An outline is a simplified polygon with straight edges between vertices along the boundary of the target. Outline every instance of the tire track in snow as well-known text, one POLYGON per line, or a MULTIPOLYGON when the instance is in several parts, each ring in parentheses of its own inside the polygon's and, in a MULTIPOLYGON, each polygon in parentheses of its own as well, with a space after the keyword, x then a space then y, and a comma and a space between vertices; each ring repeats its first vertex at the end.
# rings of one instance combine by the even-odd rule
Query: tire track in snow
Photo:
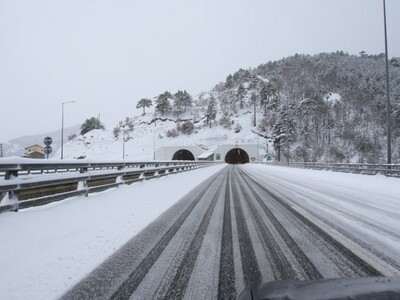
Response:
MULTIPOLYGON (((345 258, 353 265, 354 271, 359 271, 359 276, 383 276, 383 274, 361 258, 348 248, 335 239, 322 229, 316 225, 297 211, 290 206, 287 202, 265 187, 246 173, 242 171, 243 174, 257 186, 261 190, 267 194, 270 198, 272 200, 288 213, 289 216, 296 218, 303 227, 312 235, 317 235, 334 249, 337 250, 333 254, 339 254, 345 258)), ((339 267, 343 262, 338 259, 337 264, 338 262, 339 267)))
MULTIPOLYGON (((246 180, 244 176, 243 178, 251 192, 279 234, 283 239, 297 260, 302 269, 308 277, 310 279, 319 279, 323 277, 320 273, 303 251, 289 234, 273 213, 267 206, 265 203, 256 192, 251 182, 257 183, 250 178, 251 181, 246 180)), ((241 174, 245 174, 242 171, 241 174)))
POLYGON ((251 240, 249 231, 246 222, 242 206, 241 201, 238 196, 239 194, 238 187, 234 184, 232 184, 232 199, 233 199, 236 222, 238 232, 239 244, 241 259, 242 266, 243 270, 244 282, 245 286, 251 286, 261 282, 262 277, 256 257, 253 244, 251 240))
POLYGON ((232 228, 231 207, 231 195, 229 187, 230 179, 228 176, 226 182, 225 197, 224 206, 223 225, 222 242, 221 249, 220 266, 218 288, 218 299, 232 299, 236 298, 235 279, 233 252, 232 228))
MULTIPOLYGON (((252 193, 252 197, 248 194, 244 185, 245 183, 248 188, 247 182, 243 181, 239 181, 239 185, 247 201, 248 206, 254 218, 256 225, 256 229, 259 235, 262 246, 266 254, 270 261, 272 268, 273 277, 276 280, 282 280, 295 279, 296 275, 294 271, 292 266, 289 261, 286 257, 276 239, 259 212, 251 199, 258 196, 252 193)), ((273 220, 268 220, 273 224, 273 220)))
MULTIPOLYGON (((205 187, 178 219, 156 245, 142 261, 139 265, 129 276, 113 295, 112 294, 111 299, 129 299, 130 297, 157 260, 165 248, 188 217, 203 197, 210 188, 211 184, 205 187)), ((213 177, 217 179, 217 176, 213 177)), ((221 173, 216 173, 219 175, 221 173)))
POLYGON ((221 184, 217 190, 210 205, 201 222, 188 249, 186 251, 182 261, 168 287, 168 289, 163 297, 165 299, 179 299, 183 298, 188 283, 202 244, 208 227, 213 213, 215 209, 217 202, 219 196, 223 185, 221 184))
MULTIPOLYGON (((350 232, 335 224, 326 218, 319 215, 309 208, 299 203, 294 202, 287 198, 287 201, 299 207, 313 217, 339 233, 357 245, 364 249, 368 252, 372 254, 379 259, 395 269, 400 272, 400 263, 385 254, 364 241, 363 241, 352 234, 350 232)), ((339 209, 337 209, 329 205, 325 205, 331 209, 345 214, 351 216, 350 214, 343 211, 339 209)), ((389 234, 391 232, 382 228, 381 231, 384 231, 389 234)), ((390 234, 397 238, 399 236, 394 233, 390 234)), ((353 216, 356 220, 361 218, 353 216)), ((369 224, 365 220, 364 224, 369 224)))

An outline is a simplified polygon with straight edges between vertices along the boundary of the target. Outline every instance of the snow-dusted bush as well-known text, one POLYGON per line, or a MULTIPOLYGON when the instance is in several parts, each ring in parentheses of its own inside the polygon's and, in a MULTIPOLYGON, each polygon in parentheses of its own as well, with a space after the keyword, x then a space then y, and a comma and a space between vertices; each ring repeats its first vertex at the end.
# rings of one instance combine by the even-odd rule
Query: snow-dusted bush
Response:
POLYGON ((105 129, 104 125, 102 124, 98 118, 93 117, 89 119, 84 120, 86 121, 81 125, 81 130, 80 134, 83 135, 92 130, 97 129, 105 129))
POLYGON ((122 133, 126 134, 125 135, 125 139, 127 140, 131 139, 131 133, 133 132, 134 128, 134 119, 132 118, 126 117, 126 119, 122 122, 121 120, 118 124, 113 130, 113 134, 115 138, 119 138, 119 135, 122 133))
POLYGON ((182 128, 180 129, 183 134, 191 135, 194 131, 195 128, 193 122, 192 122, 188 120, 188 121, 183 122, 180 127, 182 128))
POLYGON ((231 129, 231 120, 228 114, 226 113, 224 113, 222 117, 219 120, 219 124, 223 126, 224 128, 231 129))
POLYGON ((236 124, 235 128, 234 126, 234 131, 235 133, 239 133, 241 131, 242 127, 240 124, 236 124))
POLYGON ((76 138, 78 136, 74 133, 68 136, 68 141, 70 141, 76 138))
POLYGON ((167 137, 175 137, 179 136, 179 132, 174 128, 172 129, 167 131, 166 134, 167 137))
POLYGON ((118 138, 120 133, 121 133, 121 130, 119 126, 116 126, 113 130, 113 134, 115 138, 118 138))

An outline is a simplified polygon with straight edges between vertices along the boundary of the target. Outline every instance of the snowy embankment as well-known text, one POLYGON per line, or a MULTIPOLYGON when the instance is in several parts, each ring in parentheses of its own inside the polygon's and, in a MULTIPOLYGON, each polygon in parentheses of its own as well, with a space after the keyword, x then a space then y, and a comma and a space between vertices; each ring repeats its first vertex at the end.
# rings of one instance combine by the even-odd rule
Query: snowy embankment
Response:
POLYGON ((59 202, 39 207, 22 210, 17 213, 4 213, 0 215, 1 244, 0 249, 0 299, 53 299, 58 297, 92 270, 132 237, 192 189, 207 178, 225 166, 223 164, 134 184, 83 197, 75 197, 59 202))

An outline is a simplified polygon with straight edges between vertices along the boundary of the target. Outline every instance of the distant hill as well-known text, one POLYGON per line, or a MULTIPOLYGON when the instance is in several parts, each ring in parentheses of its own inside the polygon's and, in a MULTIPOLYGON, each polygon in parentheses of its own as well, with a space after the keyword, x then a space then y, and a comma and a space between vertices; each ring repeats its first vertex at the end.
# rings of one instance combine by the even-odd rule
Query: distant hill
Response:
MULTIPOLYGON (((23 156, 25 152, 24 148, 34 144, 38 144, 43 146, 43 139, 48 136, 52 137, 53 141, 52 146, 53 150, 53 154, 60 147, 61 141, 61 130, 54 131, 42 134, 25 136, 14 139, 9 141, 3 145, 3 156, 23 156)), ((71 134, 79 134, 80 125, 76 125, 71 127, 64 128, 65 137, 64 138, 66 142, 71 134)))

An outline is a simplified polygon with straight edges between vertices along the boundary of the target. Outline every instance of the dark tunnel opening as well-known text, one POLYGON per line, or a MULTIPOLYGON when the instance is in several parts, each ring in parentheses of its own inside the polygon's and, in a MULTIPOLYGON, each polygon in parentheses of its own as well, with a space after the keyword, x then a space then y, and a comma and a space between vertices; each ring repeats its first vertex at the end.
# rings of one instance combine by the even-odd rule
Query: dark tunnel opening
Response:
POLYGON ((226 155, 225 158, 225 162, 229 164, 242 164, 249 163, 249 157, 246 151, 242 149, 238 148, 233 148, 235 149, 231 149, 226 155))
POLYGON ((194 156, 189 150, 183 149, 179 149, 181 150, 176 151, 173 156, 172 159, 173 160, 195 160, 194 156))

